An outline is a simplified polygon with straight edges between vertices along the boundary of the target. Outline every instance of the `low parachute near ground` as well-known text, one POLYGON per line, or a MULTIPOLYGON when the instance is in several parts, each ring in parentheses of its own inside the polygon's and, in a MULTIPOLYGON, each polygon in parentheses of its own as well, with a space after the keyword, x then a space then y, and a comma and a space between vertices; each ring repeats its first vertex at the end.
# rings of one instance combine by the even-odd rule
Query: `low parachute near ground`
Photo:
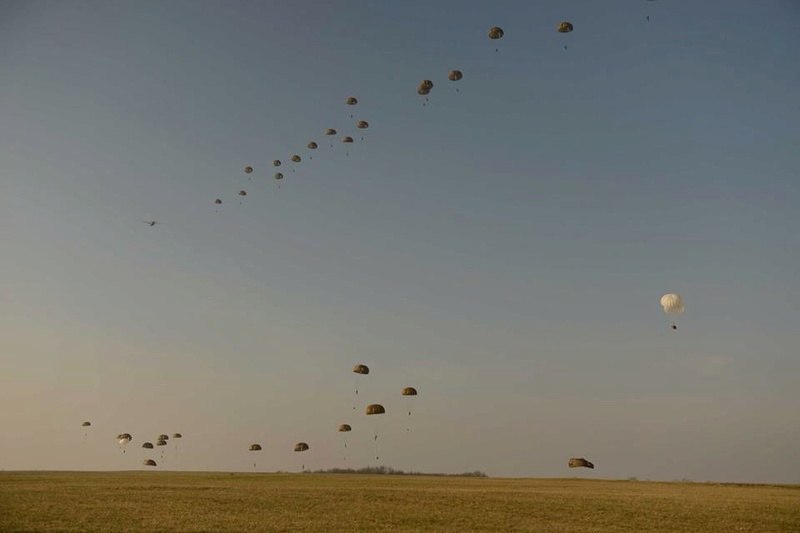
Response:
POLYGON ((307 443, 303 442, 298 442, 294 447, 294 451, 297 452, 301 452, 305 451, 309 449, 309 445, 307 443))
POLYGON ((568 464, 570 468, 584 467, 587 468, 594 469, 594 464, 590 462, 584 458, 570 458, 568 464))
POLYGON ((145 466, 149 466, 156 467, 157 465, 157 463, 152 459, 146 459, 143 461, 143 465, 145 466))
POLYGON ((117 439, 120 446, 120 450, 121 448, 124 454, 126 452, 125 451, 124 447, 129 443, 132 441, 132 436, 128 433, 122 433, 117 436, 117 439))

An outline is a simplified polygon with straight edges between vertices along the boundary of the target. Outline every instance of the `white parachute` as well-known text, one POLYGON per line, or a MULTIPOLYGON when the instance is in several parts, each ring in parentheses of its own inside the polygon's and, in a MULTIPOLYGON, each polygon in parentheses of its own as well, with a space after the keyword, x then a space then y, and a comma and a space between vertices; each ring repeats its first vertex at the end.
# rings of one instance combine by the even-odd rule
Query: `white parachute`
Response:
MULTIPOLYGON (((682 298, 677 294, 669 293, 663 295, 661 298, 660 303, 663 308, 665 313, 669 315, 679 315, 685 312, 685 307, 682 298)), ((676 331, 677 326, 673 320, 672 329, 676 331)))

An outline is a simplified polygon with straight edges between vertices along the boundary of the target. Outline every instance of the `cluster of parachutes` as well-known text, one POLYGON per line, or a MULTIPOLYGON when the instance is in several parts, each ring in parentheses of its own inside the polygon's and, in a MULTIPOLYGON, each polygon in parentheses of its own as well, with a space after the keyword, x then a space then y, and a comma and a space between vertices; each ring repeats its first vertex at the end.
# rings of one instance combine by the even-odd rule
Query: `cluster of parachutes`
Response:
MULTIPOLYGON (((126 449, 133 440, 131 433, 124 432, 117 435, 116 439, 118 443, 118 449, 124 454, 126 454, 126 449)), ((155 439, 156 443, 155 446, 159 447, 166 447, 171 436, 165 434, 161 434, 155 439)), ((159 465, 153 458, 145 457, 142 464, 148 466, 154 467, 159 465)), ((153 442, 143 442, 142 449, 145 450, 145 455, 149 454, 146 450, 154 450, 153 442)), ((83 421, 80 427, 87 428, 92 427, 91 421, 83 421)), ((172 439, 182 439, 182 434, 177 432, 172 434, 172 439)), ((162 448, 160 458, 163 462, 165 455, 165 450, 162 448)), ((84 429, 84 438, 88 437, 88 429, 84 429)), ((175 447, 177 452, 177 441, 175 447)))

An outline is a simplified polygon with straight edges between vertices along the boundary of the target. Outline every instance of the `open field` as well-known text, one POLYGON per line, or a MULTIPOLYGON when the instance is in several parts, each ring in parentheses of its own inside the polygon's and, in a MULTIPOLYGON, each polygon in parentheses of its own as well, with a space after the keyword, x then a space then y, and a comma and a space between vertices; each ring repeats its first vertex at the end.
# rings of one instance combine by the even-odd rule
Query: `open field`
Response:
POLYGON ((557 479, 512 479, 316 474, 251 474, 152 472, 0 472, 0 531, 405 531, 688 532, 711 531, 800 532, 800 486, 749 485, 557 479))

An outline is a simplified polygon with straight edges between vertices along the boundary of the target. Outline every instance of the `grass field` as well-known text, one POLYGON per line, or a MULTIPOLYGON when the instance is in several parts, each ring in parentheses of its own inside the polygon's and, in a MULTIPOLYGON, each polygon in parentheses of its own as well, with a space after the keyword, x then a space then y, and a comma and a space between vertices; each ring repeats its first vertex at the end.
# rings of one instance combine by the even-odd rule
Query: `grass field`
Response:
POLYGON ((556 479, 511 479, 319 474, 250 474, 153 472, 99 473, 73 472, 0 472, 0 531, 209 531, 408 531, 667 532, 800 532, 800 486, 747 485, 556 479))

